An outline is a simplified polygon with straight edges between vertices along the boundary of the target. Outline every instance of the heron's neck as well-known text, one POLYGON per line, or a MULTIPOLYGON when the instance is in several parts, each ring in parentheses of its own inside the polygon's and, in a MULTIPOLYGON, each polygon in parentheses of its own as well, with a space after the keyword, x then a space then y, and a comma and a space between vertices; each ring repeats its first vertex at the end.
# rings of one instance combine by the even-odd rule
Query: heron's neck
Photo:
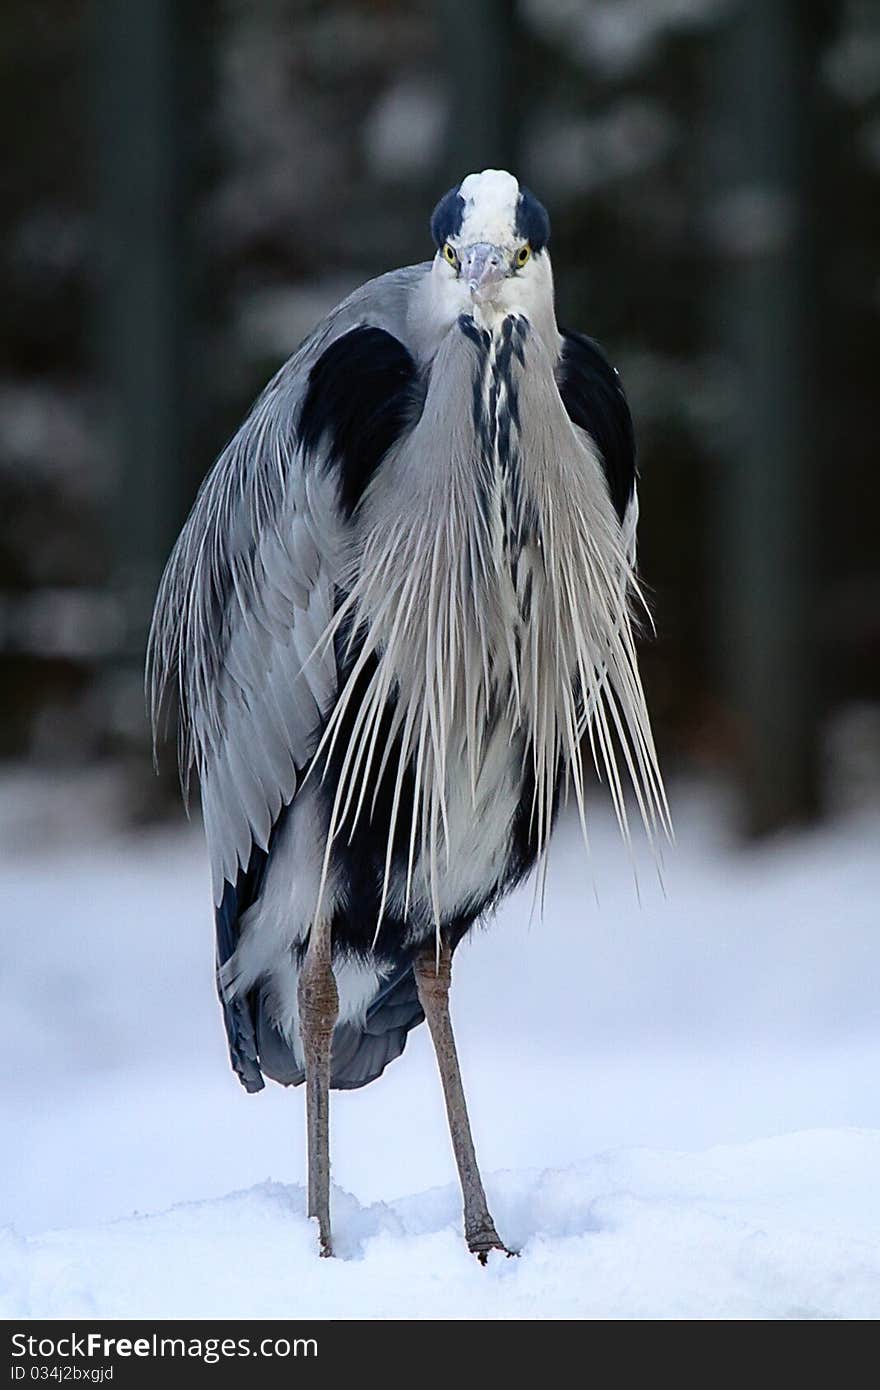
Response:
POLYGON ((501 334, 505 320, 512 315, 525 318, 543 342, 552 360, 556 360, 561 352, 562 340, 556 323, 552 286, 552 277, 548 266, 546 286, 542 285, 541 292, 501 307, 474 305, 469 295, 445 278, 441 279, 431 270, 414 290, 408 316, 408 335, 418 358, 425 364, 432 362, 446 335, 462 315, 473 318, 479 327, 487 331, 493 338, 501 334))

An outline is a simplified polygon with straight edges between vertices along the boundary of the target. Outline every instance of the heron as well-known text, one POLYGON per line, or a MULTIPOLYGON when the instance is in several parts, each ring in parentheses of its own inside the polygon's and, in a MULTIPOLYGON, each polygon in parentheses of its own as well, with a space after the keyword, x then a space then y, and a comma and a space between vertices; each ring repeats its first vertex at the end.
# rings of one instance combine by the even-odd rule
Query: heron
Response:
POLYGON ((634 429, 620 377, 593 338, 556 326, 548 211, 511 173, 489 169, 469 175, 440 199, 430 219, 433 259, 370 279, 332 310, 276 374, 206 476, 159 585, 148 645, 147 682, 155 740, 169 705, 176 705, 181 780, 197 776, 213 883, 217 982, 233 1068, 246 1090, 305 1083, 309 1216, 316 1219, 319 1253, 331 1256, 329 1091, 368 1085, 403 1051, 409 1031, 426 1020, 437 1060, 461 1189, 466 1245, 480 1260, 507 1249, 491 1216, 475 1152, 449 1007, 452 957, 466 934, 534 871, 539 883, 560 805, 572 800, 587 838, 586 783, 593 767, 608 788, 622 833, 629 838, 633 803, 652 840, 669 817, 634 645, 643 601, 635 569, 637 503, 634 429))

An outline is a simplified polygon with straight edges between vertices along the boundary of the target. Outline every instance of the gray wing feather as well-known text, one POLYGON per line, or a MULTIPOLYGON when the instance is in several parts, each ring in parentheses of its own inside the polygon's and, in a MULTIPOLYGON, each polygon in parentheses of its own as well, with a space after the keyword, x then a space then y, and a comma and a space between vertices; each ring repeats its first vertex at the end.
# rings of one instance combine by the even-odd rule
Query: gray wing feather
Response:
POLYGON ((170 558, 159 589, 148 646, 147 679, 155 737, 167 696, 177 697, 181 773, 186 786, 193 766, 199 777, 215 904, 222 899, 224 881, 235 882, 239 866, 246 868, 254 843, 264 850, 282 806, 293 799, 303 769, 314 752, 338 685, 332 644, 321 642, 332 616, 335 587, 344 564, 347 524, 337 504, 336 485, 320 457, 304 456, 297 442, 297 421, 310 370, 329 343, 363 322, 385 329, 407 344, 410 291, 429 269, 424 265, 393 272, 367 283, 336 308, 276 375, 206 478, 170 558))
MULTIPOLYGON (((637 530, 639 513, 638 486, 634 481, 632 488, 632 492, 621 522, 624 549, 631 566, 635 566, 637 550, 637 530)), ((595 443, 592 436, 576 422, 571 423, 575 434, 589 454, 594 453, 595 443)))

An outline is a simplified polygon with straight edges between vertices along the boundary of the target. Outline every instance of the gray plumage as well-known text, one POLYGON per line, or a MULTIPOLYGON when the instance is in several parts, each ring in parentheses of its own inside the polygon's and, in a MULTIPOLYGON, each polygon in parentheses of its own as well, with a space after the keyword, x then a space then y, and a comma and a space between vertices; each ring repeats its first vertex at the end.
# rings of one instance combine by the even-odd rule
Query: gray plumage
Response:
MULTIPOLYGON (((302 1013, 304 980, 325 981, 335 1026, 326 1074, 309 1102, 318 1148, 327 1145, 320 1086, 359 1087, 379 1074, 429 1009, 424 951, 431 942, 448 989, 450 955, 466 929, 542 861, 560 799, 573 798, 587 838, 585 746, 608 788, 623 835, 629 835, 625 779, 650 837, 668 828, 668 813, 638 670, 631 607, 641 601, 634 570, 637 508, 631 423, 619 381, 591 340, 559 333, 554 314, 546 213, 509 175, 487 170, 441 200, 432 223, 439 249, 434 261, 392 272, 362 286, 329 315, 273 379, 206 479, 167 566, 157 599, 146 664, 154 731, 168 696, 177 697, 182 777, 198 774, 217 914, 218 979, 234 1066, 247 1089, 259 1089, 265 1073, 288 1085, 302 1082, 324 1045, 302 1013)), ((448 1023, 432 995, 430 1021, 445 1079, 457 1096, 448 1023)), ((324 1244, 330 1248, 326 1199, 316 1199, 324 1244)), ((476 1171, 469 1133, 458 1160, 476 1171)), ((474 1229, 494 1230, 481 1207, 474 1229)))
POLYGON ((297 447, 297 417, 309 371, 329 343, 354 326, 367 321, 405 338, 410 291, 425 270, 424 266, 392 272, 362 286, 337 307, 275 376, 206 479, 167 566, 158 592, 148 649, 147 680, 154 736, 167 693, 177 696, 181 770, 187 783, 193 767, 198 771, 215 903, 221 902, 223 883, 247 866, 252 842, 264 849, 281 806, 292 801, 301 771, 316 749, 325 712, 337 691, 333 652, 321 640, 332 618, 334 587, 341 574, 346 541, 336 508, 335 481, 322 470, 322 459, 304 459, 297 447))

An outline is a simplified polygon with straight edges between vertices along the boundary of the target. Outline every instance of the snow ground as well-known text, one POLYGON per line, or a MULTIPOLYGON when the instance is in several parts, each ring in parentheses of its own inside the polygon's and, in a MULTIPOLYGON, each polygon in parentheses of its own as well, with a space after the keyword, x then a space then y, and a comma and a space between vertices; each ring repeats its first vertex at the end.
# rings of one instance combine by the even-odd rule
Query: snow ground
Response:
POLYGON ((17 843, 5 832, 0 867, 4 943, 0 1009, 4 1020, 0 1232, 0 1314, 7 1316, 877 1317, 880 1313, 880 1019, 876 997, 880 958, 880 817, 875 812, 744 852, 728 844, 718 803, 705 793, 681 788, 673 800, 679 843, 667 856, 664 897, 646 856, 640 855, 641 904, 609 814, 597 803, 588 862, 572 824, 554 842, 544 915, 531 921, 532 891, 527 887, 456 958, 454 1007, 477 1144, 500 1231, 523 1255, 482 1270, 463 1251, 453 1167, 430 1046, 423 1028, 378 1084, 333 1098, 334 1203, 339 1261, 319 1262, 303 1211, 304 1143, 301 1093, 274 1087, 248 1098, 229 1072, 213 986, 208 880, 199 833, 178 830, 131 837, 97 835, 86 814, 65 843, 17 843))

